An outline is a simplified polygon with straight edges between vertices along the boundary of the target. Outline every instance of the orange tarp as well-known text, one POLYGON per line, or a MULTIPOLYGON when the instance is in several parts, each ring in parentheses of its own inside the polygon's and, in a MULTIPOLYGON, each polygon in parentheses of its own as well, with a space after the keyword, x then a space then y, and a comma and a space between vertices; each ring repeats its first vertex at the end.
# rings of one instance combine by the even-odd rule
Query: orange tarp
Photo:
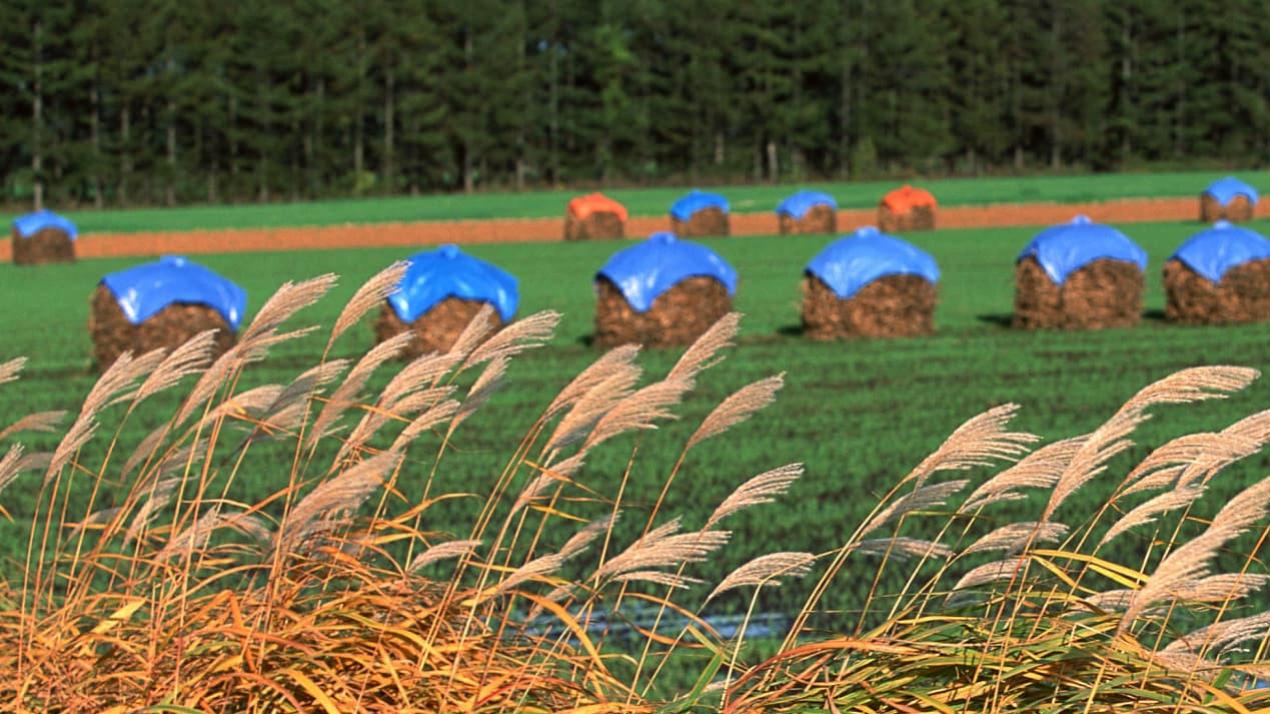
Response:
POLYGON ((907 184, 886 194, 882 201, 893 213, 900 214, 908 212, 913 207, 923 206, 936 207, 936 200, 930 192, 920 188, 915 188, 907 184))
POLYGON ((628 211, 623 205, 601 193, 593 193, 573 198, 568 205, 568 212, 576 218, 581 220, 596 212, 610 212, 616 214, 623 223, 628 220, 628 211))

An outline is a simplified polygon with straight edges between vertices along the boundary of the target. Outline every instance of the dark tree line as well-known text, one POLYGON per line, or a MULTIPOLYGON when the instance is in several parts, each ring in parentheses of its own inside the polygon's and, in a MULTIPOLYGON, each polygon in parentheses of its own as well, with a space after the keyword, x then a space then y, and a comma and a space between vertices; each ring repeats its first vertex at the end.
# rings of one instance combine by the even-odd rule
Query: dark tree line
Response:
POLYGON ((590 182, 845 177, 900 171, 972 174, 988 170, 1105 169, 1146 162, 1263 165, 1270 161, 1270 14, 1263 0, 376 0, 224 1, 217 0, 7 0, 0 4, 0 64, 7 90, 1 97, 0 159, 8 198, 110 205, 288 198, 590 182))

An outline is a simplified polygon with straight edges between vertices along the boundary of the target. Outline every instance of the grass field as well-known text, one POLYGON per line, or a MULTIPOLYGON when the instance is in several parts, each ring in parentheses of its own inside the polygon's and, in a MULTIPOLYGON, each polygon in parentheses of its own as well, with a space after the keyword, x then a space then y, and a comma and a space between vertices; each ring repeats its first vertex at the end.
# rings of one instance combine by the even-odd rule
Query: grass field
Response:
MULTIPOLYGON (((788 381, 775 406, 727 436, 694 449, 671 494, 668 514, 682 513, 691 528, 740 481, 764 469, 794 461, 805 461, 808 474, 779 504, 743 514, 729 524, 738 533, 722 557, 703 566, 697 574, 713 580, 747 558, 776 548, 821 551, 840 543, 881 493, 966 418, 1005 400, 1023 404, 1019 426, 1055 439, 1093 428, 1142 385, 1185 366, 1226 363, 1270 368, 1270 325, 1191 329, 1165 324, 1159 276, 1162 260, 1197 227, 1193 224, 1143 224, 1129 232, 1149 252, 1147 318, 1135 329, 1070 334, 1013 332, 1004 326, 1011 308, 1013 258, 1031 230, 1003 229, 914 234, 912 240, 935 255, 943 271, 937 335, 925 339, 813 345, 797 335, 799 268, 830 239, 824 236, 732 238, 709 243, 737 267, 742 279, 735 307, 745 313, 741 343, 724 364, 703 376, 699 392, 682 409, 683 418, 642 447, 630 491, 634 503, 648 503, 687 435, 716 401, 745 383, 785 371, 788 381)), ((470 252, 499 263, 522 277, 522 314, 549 308, 565 314, 555 345, 515 361, 504 393, 462 428, 440 476, 443 489, 479 493, 489 485, 527 424, 569 378, 599 354, 587 344, 594 300, 589 276, 617 246, 611 243, 543 244, 473 246, 470 252)), ((0 266, 0 299, 9 307, 1 357, 30 356, 25 378, 0 390, 0 412, 11 418, 40 409, 73 408, 92 383, 86 328, 89 295, 98 277, 135 261, 100 260, 30 269, 0 266)), ((342 275, 341 288, 303 316, 328 326, 359 283, 402 253, 393 249, 207 256, 199 260, 246 286, 253 311, 282 280, 332 272, 342 275)), ((1163 410, 1139 432, 1148 443, 1113 465, 1112 470, 1172 435, 1203 429, 1217 429, 1270 404, 1270 381, 1264 380, 1232 399, 1163 410)), ((28 526, 25 504, 40 486, 30 475, 7 490, 3 504, 15 518, 0 524, 0 552, 10 573, 19 572, 28 526)), ((284 382, 316 361, 324 336, 289 345, 249 374, 253 380, 284 382)), ((613 494, 635 439, 623 437, 591 457, 580 479, 602 494, 613 494)), ((1212 485, 1214 502, 1270 471, 1270 456, 1263 454, 1231 469, 1212 485)), ((256 472, 239 476, 237 498, 252 503, 284 484, 285 473, 256 472)), ((368 323, 337 344, 337 356, 359 354, 371 344, 368 323)), ((764 591, 765 608, 785 608, 804 592, 797 588, 764 591)), ((653 352, 642 360, 652 375, 664 374, 678 352, 653 352)), ((446 507, 456 523, 468 523, 476 504, 458 501, 446 507)), ((133 444, 150 426, 135 420, 123 442, 133 444)), ((858 594, 843 588, 831 605, 847 607, 858 594)), ((1120 546, 1132 550, 1143 542, 1127 536, 1120 546)), ((623 527, 634 530, 640 518, 629 518, 623 527)), ((279 451, 280 470, 291 454, 279 451)), ((1066 508, 1089 508, 1088 499, 1066 508)), ((595 504, 572 504, 583 513, 595 504)))
MULTIPOLYGON (((560 217, 569 198, 583 191, 573 190, 337 200, 302 203, 96 211, 88 210, 67 212, 83 232, 185 231, 190 230, 470 219, 560 217)), ((1209 182, 1225 174, 1219 172, 1104 174, 1081 176, 1008 177, 914 180, 932 191, 943 205, 959 205, 1034 202, 1083 202, 1124 198, 1197 196, 1209 182)), ((715 188, 730 199, 733 212, 764 212, 774 210, 779 201, 798 187, 793 185, 773 186, 746 185, 715 188)), ((871 208, 901 180, 811 184, 805 187, 822 189, 834 195, 842 208, 871 208)), ((633 215, 663 216, 686 188, 657 188, 653 189, 616 189, 606 192, 626 205, 633 215)), ((1270 171, 1240 171, 1239 176, 1255 186, 1270 187, 1270 171)), ((14 216, 0 214, 7 224, 14 216)))

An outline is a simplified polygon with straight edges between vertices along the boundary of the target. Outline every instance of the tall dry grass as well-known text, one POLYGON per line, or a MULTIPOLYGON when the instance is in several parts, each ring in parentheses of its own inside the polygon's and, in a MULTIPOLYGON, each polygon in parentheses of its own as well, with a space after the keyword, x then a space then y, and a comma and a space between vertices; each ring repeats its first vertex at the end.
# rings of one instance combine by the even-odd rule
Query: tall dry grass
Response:
MULTIPOLYGON (((688 523, 668 495, 690 449, 761 413, 783 386, 780 374, 747 386, 722 401, 688 437, 650 507, 631 500, 629 479, 639 452, 610 493, 587 481, 586 458, 624 434, 646 432, 675 417, 701 373, 719 362, 734 343, 740 316, 726 316, 662 378, 646 379, 631 346, 605 353, 561 390, 528 425, 464 533, 435 531, 430 512, 463 495, 436 492, 451 442, 505 381, 513 359, 549 341, 558 316, 540 312, 491 335, 480 315, 451 351, 394 366, 409 337, 382 343, 354 361, 328 359, 333 344, 377 304, 402 270, 395 265, 363 285, 329 334, 320 363, 284 383, 242 389, 243 375, 277 346, 317 328, 282 329, 335 284, 332 275, 282 287, 243 332, 238 345, 212 362, 207 334, 176 350, 122 358, 91 388, 54 450, 30 453, 15 436, 56 429, 66 415, 48 412, 12 419, 0 465, 0 490, 19 479, 41 479, 38 498, 19 509, 32 520, 23 567, 0 580, 0 710, 25 712, 520 711, 879 711, 1256 710, 1270 700, 1245 686, 1248 677, 1266 674, 1265 537, 1270 480, 1248 485, 1207 524, 1189 514, 1224 467, 1259 451, 1270 436, 1270 418, 1257 414, 1219 433, 1190 435, 1160 447, 1120 479, 1107 470, 1155 405, 1219 398, 1248 384, 1257 374, 1230 366, 1186 370, 1145 388, 1097 430, 1031 450, 1039 438, 1008 429, 1017 408, 1000 406, 966 422, 892 488, 846 540, 824 553, 774 552, 747 561, 718 583, 703 583, 697 566, 725 554, 734 535, 722 526, 742 509, 771 508, 804 476, 802 465, 761 465, 699 524, 688 523), (807 588, 807 599, 776 654, 757 661, 744 636, 764 588, 807 588), (854 619, 823 613, 822 600, 842 578, 873 577, 874 591, 854 619), (271 448, 293 454, 274 494, 244 503, 238 476, 277 464, 263 456, 271 448), (686 651, 700 669, 696 685, 668 695, 658 685, 670 662, 686 651), (733 638, 715 632, 706 616, 728 597, 744 603, 747 615, 733 638), (128 423, 161 410, 154 395, 183 389, 175 409, 134 443, 128 423), (1134 565, 1098 556, 1105 541, 1141 537, 1145 557, 1134 565), (1090 515, 1063 508, 1073 493, 1105 488, 1105 507, 1090 515), (620 645, 608 627, 638 611, 656 613, 651 623, 627 619, 642 639, 620 645), (1001 523, 993 514, 1002 502, 1038 503, 1031 520, 1001 523), (1237 570, 1214 573, 1212 563, 1234 543, 1251 543, 1237 570), (588 521, 569 511, 580 496, 603 503, 604 515, 588 521), (888 569, 907 584, 896 593, 879 590, 888 569), (640 535, 622 540, 615 524, 635 523, 640 535), (368 387, 380 371, 394 372, 377 394, 368 387)), ((0 364, 0 384, 19 378, 23 360, 0 364)))

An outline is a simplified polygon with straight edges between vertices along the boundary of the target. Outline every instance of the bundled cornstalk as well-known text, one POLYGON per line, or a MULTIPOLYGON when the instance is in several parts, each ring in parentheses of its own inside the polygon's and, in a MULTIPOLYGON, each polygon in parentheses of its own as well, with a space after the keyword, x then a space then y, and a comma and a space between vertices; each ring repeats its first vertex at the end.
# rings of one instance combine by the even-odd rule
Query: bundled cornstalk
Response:
POLYGON ((837 211, 831 206, 822 204, 814 206, 807 210, 802 217, 796 217, 783 213, 778 214, 779 231, 781 235, 794 234, 832 234, 837 232, 837 211))
POLYGON ((1233 222, 1244 222, 1251 221, 1254 217, 1255 205, 1247 196, 1240 194, 1233 197, 1224 205, 1207 192, 1200 195, 1200 221, 1207 223, 1211 223, 1221 220, 1233 222))
POLYGON ((686 221, 672 215, 671 220, 671 229, 673 233, 682 238, 699 237, 717 237, 730 235, 730 229, 729 214, 720 208, 711 206, 700 209, 693 213, 686 221))
POLYGON ((595 343, 601 346, 636 344, 652 347, 680 346, 690 344, 732 309, 732 300, 725 285, 715 278, 696 275, 680 281, 655 299, 649 310, 639 313, 630 304, 619 288, 603 276, 596 280, 597 302, 595 317, 595 343))
POLYGON ((1054 283, 1034 258, 1028 257, 1018 262, 1015 272, 1016 285, 1013 326, 1020 329, 1054 328, 1071 330, 1128 327, 1138 324, 1141 317, 1144 282, 1142 272, 1133 264, 1124 261, 1108 259, 1096 260, 1069 274, 1061 285, 1054 283))
MULTIPOLYGON (((402 350, 401 357, 412 358, 432 352, 448 352, 468 326, 488 304, 484 301, 449 297, 440 301, 410 324, 405 323, 387 301, 383 303, 373 326, 376 343, 382 343, 407 331, 416 337, 402 350)), ((491 331, 501 329, 504 324, 498 311, 488 311, 486 320, 491 331)))
POLYGON ((1231 268, 1215 283, 1197 273, 1180 260, 1171 260, 1165 263, 1163 275, 1166 298, 1166 315, 1168 319, 1187 324, 1229 324, 1262 322, 1270 320, 1270 258, 1245 263, 1231 268))
POLYGON ((934 331, 933 316, 937 301, 937 287, 922 277, 914 275, 890 275, 874 280, 847 299, 840 298, 818 277, 809 274, 802 280, 802 323, 804 335, 815 340, 898 337, 930 334, 934 331))
POLYGON ((23 238, 15 227, 11 233, 12 262, 17 265, 31 265, 74 262, 76 258, 74 242, 68 233, 58 228, 47 227, 23 238))
POLYGON ((172 350, 184 344, 198 334, 208 330, 216 330, 212 341, 212 354, 219 357, 236 342, 235 333, 218 311, 205 305, 179 302, 169 305, 139 324, 133 324, 125 315, 113 293, 103 285, 99 285, 91 297, 88 327, 93 346, 94 361, 99 369, 109 368, 123 353, 143 354, 159 349, 172 350))

